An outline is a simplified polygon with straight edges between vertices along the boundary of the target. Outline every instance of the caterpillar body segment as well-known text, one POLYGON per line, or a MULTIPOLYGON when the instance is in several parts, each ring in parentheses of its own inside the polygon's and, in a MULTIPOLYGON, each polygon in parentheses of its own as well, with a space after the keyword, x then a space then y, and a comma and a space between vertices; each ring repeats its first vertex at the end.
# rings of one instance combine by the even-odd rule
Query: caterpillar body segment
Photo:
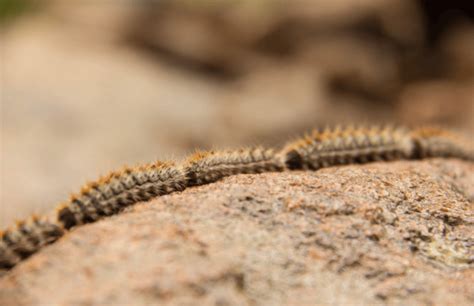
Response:
POLYGON ((0 241, 0 275, 4 273, 1 272, 10 269, 20 262, 22 259, 19 255, 14 252, 12 247, 11 247, 4 242, 2 237, 0 241))
POLYGON ((250 149, 242 149, 234 151, 228 151, 216 152, 212 151, 206 152, 198 152, 193 155, 185 162, 184 169, 188 178, 187 186, 195 186, 210 183, 231 175, 283 171, 285 165, 278 159, 274 149, 254 148, 250 149))
POLYGON ((288 169, 307 169, 316 170, 323 167, 346 164, 357 163, 363 163, 375 161, 401 159, 405 159, 411 156, 413 149, 413 144, 408 131, 402 128, 386 127, 353 127, 341 128, 339 127, 334 129, 326 129, 322 131, 315 130, 310 134, 284 147, 283 151, 283 156, 285 164, 288 169))
POLYGON ((83 186, 78 194, 72 195, 68 201, 62 204, 48 217, 32 217, 15 225, 0 234, 0 272, 8 270, 46 245, 56 241, 70 229, 75 226, 96 221, 119 212, 125 207, 141 201, 147 201, 158 196, 184 190, 186 188, 211 183, 231 175, 282 171, 287 170, 305 169, 316 170, 323 167, 355 163, 436 157, 451 157, 474 161, 474 150, 473 141, 456 133, 439 128, 425 127, 414 129, 407 129, 400 127, 368 127, 363 126, 316 130, 298 140, 289 143, 279 150, 258 147, 236 150, 198 152, 179 164, 171 162, 157 162, 133 168, 126 167, 118 171, 113 172, 83 186))
POLYGON ((411 131, 411 137, 413 140, 415 149, 414 158, 443 157, 453 157, 467 160, 474 161, 474 142, 465 135, 457 133, 438 127, 421 127, 411 131))
POLYGON ((16 265, 17 263, 33 254, 40 248, 57 240, 64 234, 64 230, 60 225, 53 221, 48 220, 46 217, 38 217, 32 216, 28 220, 19 222, 14 226, 1 233, 0 238, 0 269, 8 269, 16 265))
POLYGON ((156 163, 135 168, 126 168, 121 171, 112 173, 106 177, 101 179, 97 182, 93 182, 88 184, 82 188, 81 194, 72 196, 69 202, 60 206, 57 213, 58 221, 67 229, 77 225, 93 222, 105 216, 113 215, 125 207, 138 202, 147 201, 157 196, 167 194, 176 191, 183 190, 186 186, 186 177, 181 167, 177 167, 174 163, 156 163))

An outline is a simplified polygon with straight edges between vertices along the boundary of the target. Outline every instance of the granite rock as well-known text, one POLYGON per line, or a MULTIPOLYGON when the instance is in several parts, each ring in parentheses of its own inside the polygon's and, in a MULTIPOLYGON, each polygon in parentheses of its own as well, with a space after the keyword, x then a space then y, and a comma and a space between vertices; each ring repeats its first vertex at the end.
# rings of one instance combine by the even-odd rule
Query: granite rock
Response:
POLYGON ((474 298, 474 164, 456 160, 433 159, 424 161, 406 161, 335 167, 313 172, 291 172, 233 176, 216 183, 187 190, 133 206, 116 216, 74 229, 57 242, 26 260, 0 279, 0 305, 310 305, 363 305, 384 303, 390 305, 473 305, 474 298))

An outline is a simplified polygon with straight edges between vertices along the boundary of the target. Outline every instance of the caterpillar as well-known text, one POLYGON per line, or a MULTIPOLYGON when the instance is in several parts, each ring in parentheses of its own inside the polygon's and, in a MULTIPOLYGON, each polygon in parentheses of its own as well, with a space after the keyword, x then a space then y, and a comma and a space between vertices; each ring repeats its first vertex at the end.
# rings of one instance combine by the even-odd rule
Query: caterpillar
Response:
POLYGON ((45 216, 33 216, 0 233, 0 271, 7 271, 45 246, 57 240, 72 228, 84 224, 93 222, 118 213, 124 208, 135 203, 146 201, 158 196, 180 191, 190 187, 208 184, 232 175, 282 171, 289 170, 313 170, 337 165, 406 159, 417 159, 433 157, 451 157, 474 161, 474 153, 473 142, 459 134, 441 128, 425 127, 410 129, 399 127, 360 126, 360 127, 339 127, 316 130, 299 139, 288 143, 279 149, 257 147, 237 150, 215 151, 199 151, 180 163, 170 162, 156 162, 132 168, 127 167, 111 173, 83 186, 78 194, 73 194, 67 202, 61 204, 55 211, 45 216))
POLYGON ((303 169, 316 170, 323 167, 346 164, 385 160, 406 159, 412 155, 413 147, 413 141, 406 129, 387 126, 387 127, 375 127, 356 127, 328 129, 321 131, 316 130, 303 138, 287 145, 283 150, 283 154, 285 158, 285 164, 288 169, 303 169))

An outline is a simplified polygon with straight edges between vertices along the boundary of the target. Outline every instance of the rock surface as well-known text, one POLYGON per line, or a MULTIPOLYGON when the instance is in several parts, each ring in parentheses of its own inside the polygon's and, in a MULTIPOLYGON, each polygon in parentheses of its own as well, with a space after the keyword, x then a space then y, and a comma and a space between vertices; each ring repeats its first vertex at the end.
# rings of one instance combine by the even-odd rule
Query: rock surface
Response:
POLYGON ((190 189, 131 207, 121 214, 96 223, 80 227, 18 266, 0 280, 0 305, 288 305, 365 305, 379 303, 394 305, 473 305, 474 298, 474 164, 455 160, 434 159, 425 161, 379 163, 329 168, 314 172, 297 172, 234 176, 213 184, 190 189))

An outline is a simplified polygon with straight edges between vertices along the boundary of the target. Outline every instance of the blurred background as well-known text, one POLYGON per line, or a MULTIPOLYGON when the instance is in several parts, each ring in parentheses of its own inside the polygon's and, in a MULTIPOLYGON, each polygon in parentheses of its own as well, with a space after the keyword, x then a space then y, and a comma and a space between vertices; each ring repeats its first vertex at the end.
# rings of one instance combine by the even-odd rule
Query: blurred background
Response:
POLYGON ((472 1, 416 0, 175 0, 171 1, 101 0, 0 0, 0 55, 1 143, 0 228, 33 212, 42 213, 53 208, 86 181, 126 164, 130 165, 162 159, 178 159, 198 148, 236 147, 256 144, 277 145, 313 127, 343 123, 398 123, 410 125, 429 123, 451 126, 469 133, 474 132, 474 12, 472 1))

